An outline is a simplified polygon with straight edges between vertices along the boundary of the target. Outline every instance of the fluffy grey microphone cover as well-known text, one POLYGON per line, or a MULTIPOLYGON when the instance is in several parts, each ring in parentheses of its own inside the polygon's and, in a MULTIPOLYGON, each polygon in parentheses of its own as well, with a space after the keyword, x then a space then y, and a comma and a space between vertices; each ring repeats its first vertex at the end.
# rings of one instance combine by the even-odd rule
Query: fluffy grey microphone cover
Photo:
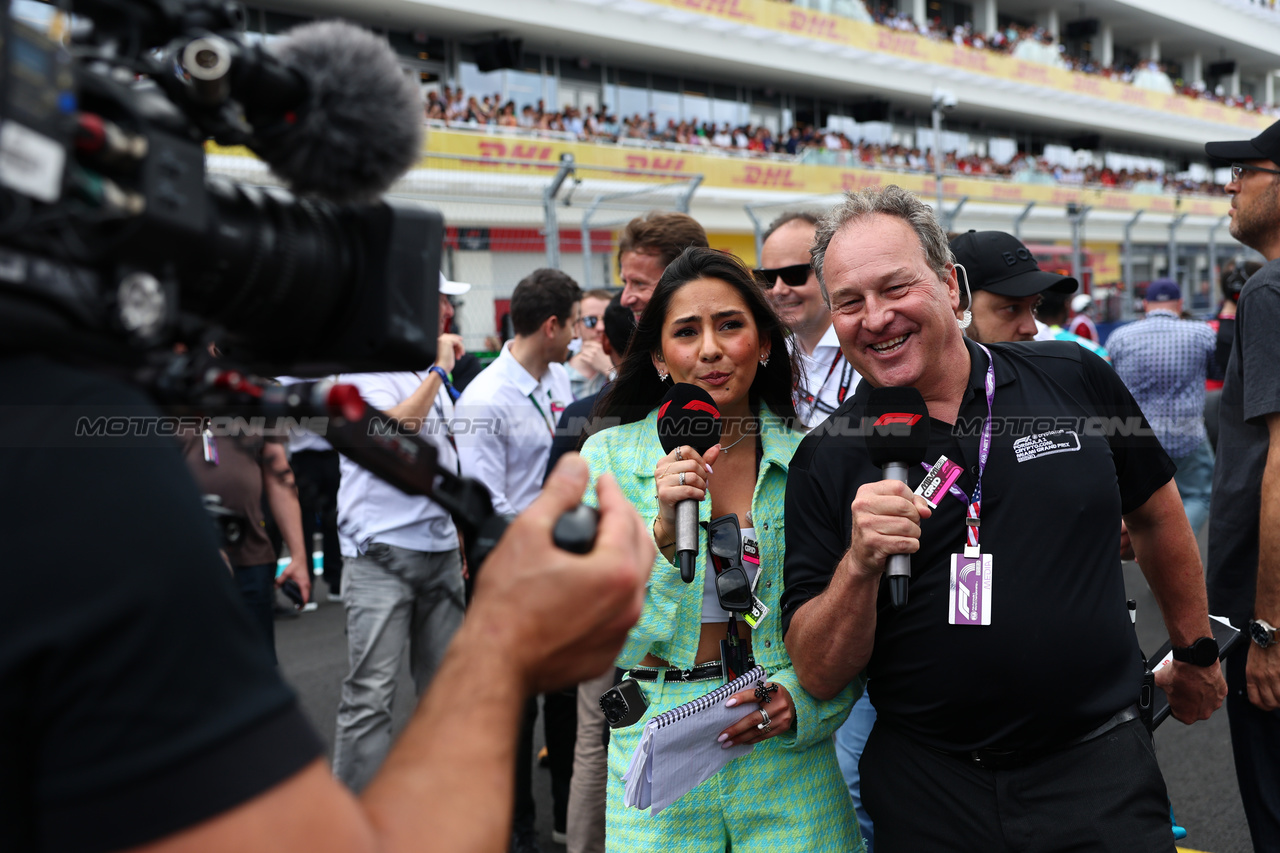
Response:
POLYGON ((277 176, 298 194, 317 196, 339 203, 369 202, 385 191, 421 157, 423 113, 418 87, 402 70, 390 45, 381 37, 347 22, 321 21, 297 26, 269 49, 274 55, 303 74, 312 89, 307 107, 298 113, 296 125, 266 159, 277 176))

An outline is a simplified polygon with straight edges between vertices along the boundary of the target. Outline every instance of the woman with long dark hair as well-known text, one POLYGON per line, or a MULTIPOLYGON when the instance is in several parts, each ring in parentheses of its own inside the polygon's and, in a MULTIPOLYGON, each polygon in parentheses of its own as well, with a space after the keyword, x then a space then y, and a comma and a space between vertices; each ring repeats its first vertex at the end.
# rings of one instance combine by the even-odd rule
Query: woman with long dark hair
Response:
POLYGON ((852 686, 830 701, 817 701, 800 687, 783 644, 780 620, 784 542, 784 497, 788 463, 802 436, 792 400, 794 364, 785 340, 785 330, 747 268, 735 258, 711 249, 689 248, 668 266, 642 316, 617 376, 596 409, 597 422, 618 424, 589 436, 582 450, 594 474, 611 471, 632 503, 650 523, 659 550, 642 614, 617 660, 647 698, 649 708, 639 723, 613 731, 609 745, 606 844, 610 851, 674 850, 724 853, 725 849, 856 851, 862 848, 857 822, 836 759, 831 738, 856 698, 852 686), (747 690, 733 697, 739 703, 767 700, 718 735, 723 746, 752 743, 757 746, 657 815, 623 806, 623 776, 645 724, 651 717, 710 692, 723 683, 724 658, 736 674, 757 663, 768 673, 764 691, 747 690), (735 514, 741 531, 741 553, 763 616, 750 626, 744 613, 724 609, 707 556, 707 532, 700 530, 695 582, 684 583, 674 562, 675 505, 685 499, 698 500, 701 521, 735 514), (666 454, 656 432, 657 407, 673 382, 690 382, 708 392, 720 410, 721 442, 702 455, 686 445, 666 454))

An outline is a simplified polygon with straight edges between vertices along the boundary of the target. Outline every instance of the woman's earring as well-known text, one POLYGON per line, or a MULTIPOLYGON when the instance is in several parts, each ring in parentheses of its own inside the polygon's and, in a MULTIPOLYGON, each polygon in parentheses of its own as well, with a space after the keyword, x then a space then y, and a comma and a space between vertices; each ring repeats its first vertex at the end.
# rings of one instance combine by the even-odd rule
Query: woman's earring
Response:
POLYGON ((760 357, 759 363, 761 367, 766 367, 768 363, 770 355, 766 354, 760 357))
POLYGON ((664 382, 668 379, 669 375, 668 373, 660 369, 657 371, 660 382, 664 382))

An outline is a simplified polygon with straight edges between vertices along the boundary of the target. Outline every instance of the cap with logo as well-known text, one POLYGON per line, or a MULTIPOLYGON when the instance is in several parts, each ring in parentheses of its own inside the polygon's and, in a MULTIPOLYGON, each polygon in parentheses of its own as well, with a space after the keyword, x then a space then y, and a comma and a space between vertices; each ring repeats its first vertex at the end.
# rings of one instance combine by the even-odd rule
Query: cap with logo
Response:
POLYGON ((1213 159, 1226 162, 1233 162, 1255 160, 1269 160, 1280 165, 1280 122, 1276 122, 1251 140, 1209 142, 1204 145, 1206 154, 1213 159))
POLYGON ((447 279, 442 271, 439 275, 439 293, 449 296, 458 296, 467 293, 473 286, 469 283, 457 282, 447 279))
POLYGON ((1149 302, 1176 301, 1182 298, 1179 286, 1172 279, 1156 279, 1149 284, 1146 290, 1144 299, 1149 302))
POLYGON ((1042 270, 1029 250, 1014 236, 1004 232, 971 230, 954 238, 950 244, 956 263, 965 266, 971 290, 985 290, 999 295, 1018 298, 1051 291, 1068 295, 1078 289, 1078 282, 1074 278, 1042 270))

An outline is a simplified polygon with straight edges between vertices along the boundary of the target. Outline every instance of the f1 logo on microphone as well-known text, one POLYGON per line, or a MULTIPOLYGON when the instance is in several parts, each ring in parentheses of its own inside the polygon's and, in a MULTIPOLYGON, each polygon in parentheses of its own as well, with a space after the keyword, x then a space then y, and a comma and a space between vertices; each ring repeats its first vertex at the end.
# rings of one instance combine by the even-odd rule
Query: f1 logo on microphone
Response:
POLYGON ((913 426, 921 420, 921 415, 912 413, 887 413, 882 415, 874 422, 873 426, 888 426, 902 424, 909 426, 913 426))
MULTIPOLYGON (((682 406, 681 409, 687 411, 700 411, 708 413, 714 418, 720 418, 720 413, 717 408, 703 401, 697 400, 691 400, 682 406)), ((668 401, 659 408, 658 417, 660 419, 664 417, 672 401, 668 401)))

